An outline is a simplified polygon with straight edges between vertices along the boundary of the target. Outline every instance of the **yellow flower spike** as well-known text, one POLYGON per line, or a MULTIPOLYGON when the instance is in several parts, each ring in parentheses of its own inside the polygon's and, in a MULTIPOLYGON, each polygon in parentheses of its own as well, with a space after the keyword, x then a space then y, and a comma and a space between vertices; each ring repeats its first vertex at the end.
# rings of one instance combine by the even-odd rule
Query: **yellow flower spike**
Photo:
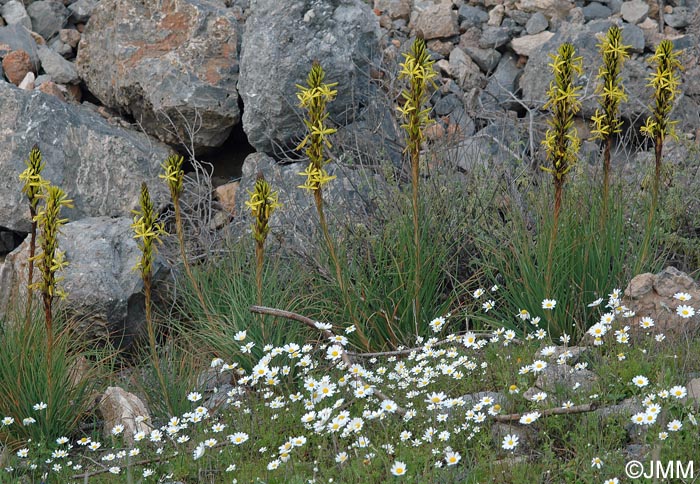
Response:
POLYGON ((159 175, 159 177, 165 180, 170 190, 172 199, 174 200, 179 197, 183 189, 184 177, 184 172, 182 168, 184 158, 180 155, 170 155, 161 166, 164 170, 164 174, 159 175))
POLYGON ((252 227, 254 239, 263 245, 269 232, 269 221, 273 212, 282 205, 278 201, 278 193, 272 190, 269 184, 261 173, 259 172, 253 192, 249 192, 250 198, 244 204, 251 209, 251 215, 256 219, 252 227))
POLYGON ((157 222, 157 216, 145 181, 142 185, 139 200, 139 211, 134 211, 134 222, 130 225, 135 234, 134 236, 142 253, 141 258, 138 263, 134 266, 133 270, 140 270, 143 278, 150 278, 153 260, 157 249, 153 242, 161 243, 161 236, 166 235, 163 223, 157 222))
POLYGON ((39 196, 45 188, 49 185, 48 181, 44 180, 41 176, 44 166, 42 154, 37 145, 34 145, 30 152, 29 158, 25 162, 27 168, 19 175, 19 179, 24 182, 22 193, 25 193, 30 202, 33 212, 36 212, 39 201, 39 196))
POLYGON ((656 64, 655 72, 650 76, 648 85, 654 88, 654 105, 651 109, 653 115, 646 119, 646 124, 641 130, 645 135, 663 142, 666 136, 677 138, 674 127, 677 122, 669 120, 669 116, 673 107, 673 102, 680 91, 680 77, 678 71, 682 69, 679 58, 679 52, 675 51, 672 42, 668 40, 662 40, 650 61, 656 64))

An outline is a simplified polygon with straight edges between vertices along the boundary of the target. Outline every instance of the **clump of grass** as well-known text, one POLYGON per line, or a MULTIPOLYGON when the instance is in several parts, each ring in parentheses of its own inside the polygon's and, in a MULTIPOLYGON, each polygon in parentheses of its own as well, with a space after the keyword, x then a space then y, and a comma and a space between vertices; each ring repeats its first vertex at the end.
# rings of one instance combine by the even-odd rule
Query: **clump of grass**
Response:
POLYGON ((414 309, 415 327, 418 328, 420 314, 421 266, 419 190, 421 148, 424 140, 424 129, 433 122, 429 117, 430 107, 425 107, 429 100, 429 87, 437 75, 433 68, 433 64, 424 40, 420 38, 416 38, 409 52, 404 54, 405 61, 400 66, 399 79, 407 78, 409 87, 401 92, 403 103, 398 109, 405 121, 401 126, 406 131, 407 139, 406 152, 410 160, 412 180, 413 237, 415 269, 414 276, 414 309))

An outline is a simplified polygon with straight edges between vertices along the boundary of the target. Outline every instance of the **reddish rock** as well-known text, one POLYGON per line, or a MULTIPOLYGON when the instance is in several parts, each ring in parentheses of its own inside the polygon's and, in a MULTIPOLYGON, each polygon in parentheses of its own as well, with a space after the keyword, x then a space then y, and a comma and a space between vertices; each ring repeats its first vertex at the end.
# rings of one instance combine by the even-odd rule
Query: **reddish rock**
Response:
POLYGON ((38 86, 38 90, 42 92, 56 97, 62 101, 67 101, 63 91, 61 89, 57 84, 51 81, 47 81, 38 86))
POLYGON ((59 37, 61 41, 69 46, 74 49, 76 48, 81 38, 81 34, 78 30, 70 29, 61 29, 59 32, 59 37))
POLYGON ((700 286, 688 275, 672 267, 668 267, 657 274, 646 273, 638 275, 631 280, 624 292, 623 304, 635 312, 635 317, 625 320, 625 324, 630 325, 635 333, 648 332, 655 334, 662 333, 668 338, 677 340, 695 335, 700 328, 700 286), (688 318, 683 318, 677 314, 676 310, 679 305, 688 305, 696 309, 696 314, 688 318), (642 330, 638 325, 642 317, 652 317, 655 324, 650 330, 642 330), (678 300, 673 296, 679 293, 686 293, 692 298, 687 301, 678 300))
POLYGON ((225 184, 218 187, 214 190, 214 196, 219 202, 222 208, 234 216, 235 208, 236 194, 239 186, 239 182, 233 182, 231 183, 225 184))
POLYGON ((9 81, 17 86, 24 80, 28 72, 36 73, 31 61, 28 53, 22 50, 15 50, 6 55, 3 59, 2 66, 6 77, 9 81))
POLYGON ((75 84, 67 84, 69 85, 64 85, 69 99, 75 102, 80 103, 82 99, 82 91, 79 85, 75 84))

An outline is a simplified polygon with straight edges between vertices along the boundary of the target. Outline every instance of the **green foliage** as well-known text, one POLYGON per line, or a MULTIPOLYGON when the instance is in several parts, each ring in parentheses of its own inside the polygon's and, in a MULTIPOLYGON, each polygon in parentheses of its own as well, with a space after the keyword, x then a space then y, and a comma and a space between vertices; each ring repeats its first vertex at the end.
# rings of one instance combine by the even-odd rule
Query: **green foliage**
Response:
POLYGON ((30 439, 36 442, 54 442, 59 436, 70 436, 76 431, 79 425, 93 409, 93 399, 95 392, 100 391, 105 381, 108 360, 105 355, 91 348, 91 343, 58 320, 62 329, 54 335, 53 350, 50 356, 46 350, 46 335, 41 313, 36 311, 32 313, 32 324, 26 327, 13 322, 22 320, 18 312, 13 319, 0 320, 0 416, 14 418, 14 424, 0 426, 0 442, 11 444, 9 448, 14 448, 21 442, 30 439), (33 418, 35 423, 23 423, 24 418, 33 418))
MULTIPOLYGON (((572 185, 571 196, 564 205, 556 243, 552 244, 552 223, 547 204, 539 201, 534 204, 538 224, 532 233, 527 229, 525 220, 516 216, 507 223, 506 231, 511 234, 510 240, 503 244, 504 233, 495 230, 491 237, 484 235, 476 240, 485 261, 481 265, 489 284, 497 283, 503 288, 499 293, 503 299, 491 313, 474 315, 476 319, 512 329, 521 335, 536 330, 516 317, 521 309, 525 309, 533 316, 540 316, 544 327, 555 342, 561 334, 567 334, 576 342, 596 320, 595 311, 588 308, 587 304, 600 297, 606 298, 606 292, 626 284, 634 274, 630 270, 639 255, 640 238, 636 225, 635 206, 621 202, 610 206, 606 213, 595 181, 583 180, 572 185), (551 311, 542 309, 541 305, 544 299, 557 299, 556 308, 551 311), (551 263, 551 280, 541 277, 551 263)), ((660 269, 660 261, 651 261, 650 270, 660 269)), ((624 186, 615 186, 615 193, 626 193, 624 186)), ((619 200, 629 200, 633 197, 621 196, 619 200)))
MULTIPOLYGON (((301 339, 309 333, 294 323, 276 320, 268 322, 264 340, 260 318, 251 313, 249 307, 258 303, 255 280, 256 276, 255 265, 246 244, 239 243, 229 247, 225 255, 208 264, 196 267, 193 271, 195 281, 207 296, 207 310, 211 317, 207 318, 206 313, 199 303, 189 280, 178 280, 179 300, 178 313, 170 323, 177 334, 189 339, 194 347, 234 363, 249 371, 262 354, 262 349, 266 344, 283 345, 287 339, 301 339), (255 345, 249 350, 242 350, 242 345, 235 337, 241 332, 246 332, 248 340, 255 345)), ((309 294, 307 278, 302 275, 307 272, 295 261, 269 258, 262 272, 262 303, 268 306, 293 311, 313 311, 313 293, 309 294)))

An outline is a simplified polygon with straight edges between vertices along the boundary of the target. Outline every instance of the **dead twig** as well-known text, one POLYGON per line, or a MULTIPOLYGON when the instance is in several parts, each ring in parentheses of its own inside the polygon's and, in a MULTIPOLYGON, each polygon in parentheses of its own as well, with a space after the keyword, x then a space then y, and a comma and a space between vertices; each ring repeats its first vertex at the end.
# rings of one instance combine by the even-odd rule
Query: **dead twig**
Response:
MULTIPOLYGON (((596 403, 579 405, 566 408, 562 407, 552 408, 541 411, 541 416, 545 417, 553 415, 572 414, 586 413, 594 411, 599 407, 596 403)), ((507 423, 508 422, 519 421, 524 414, 517 414, 497 415, 494 417, 494 421, 507 423)))

